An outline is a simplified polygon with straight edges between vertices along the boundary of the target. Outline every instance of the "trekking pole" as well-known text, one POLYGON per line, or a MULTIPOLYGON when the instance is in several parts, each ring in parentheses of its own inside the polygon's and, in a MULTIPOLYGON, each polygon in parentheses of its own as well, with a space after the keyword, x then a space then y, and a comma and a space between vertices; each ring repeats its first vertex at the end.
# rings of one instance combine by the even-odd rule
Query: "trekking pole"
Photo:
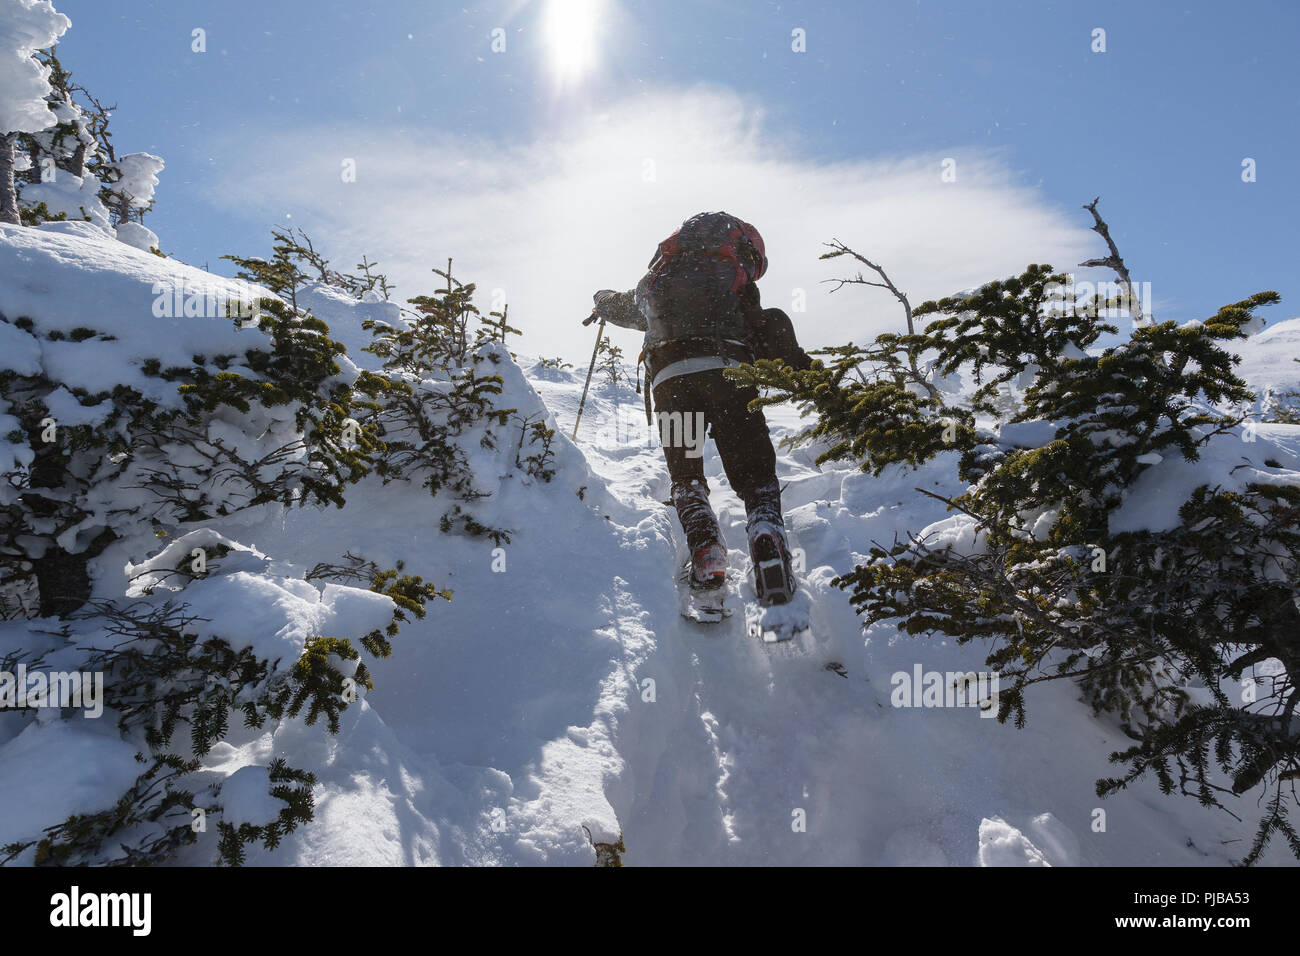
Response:
MULTIPOLYGON (((572 440, 576 441, 578 427, 584 407, 590 383, 598 353, 605 323, 604 319, 600 318, 596 342, 581 398, 572 435, 572 440)), ((590 324, 596 317, 593 309, 593 315, 583 324, 590 324)))

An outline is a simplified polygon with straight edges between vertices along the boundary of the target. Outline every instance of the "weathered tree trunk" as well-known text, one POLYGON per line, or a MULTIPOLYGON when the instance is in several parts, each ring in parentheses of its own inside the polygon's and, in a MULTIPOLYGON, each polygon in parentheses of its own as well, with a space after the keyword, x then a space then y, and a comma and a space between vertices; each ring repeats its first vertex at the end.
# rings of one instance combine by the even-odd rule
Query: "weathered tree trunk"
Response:
POLYGON ((14 146, 17 136, 16 132, 0 135, 0 223, 21 224, 18 209, 14 176, 14 146))
POLYGON ((80 142, 69 163, 68 171, 79 177, 85 177, 85 164, 88 148, 86 142, 80 142))
POLYGON ((86 604, 91 597, 91 582, 87 565, 89 561, 103 551, 116 537, 111 530, 105 529, 85 551, 73 554, 56 547, 50 548, 43 557, 33 562, 38 590, 40 616, 65 618, 86 604))
MULTIPOLYGON (((97 535, 84 550, 71 554, 51 540, 43 556, 33 560, 33 574, 36 579, 40 616, 64 618, 84 606, 91 596, 91 581, 87 565, 89 560, 99 555, 117 537, 112 530, 106 528, 97 535)), ((76 516, 67 512, 59 494, 48 498, 42 492, 60 490, 64 488, 66 464, 55 443, 39 443, 36 448, 29 475, 29 490, 22 495, 22 503, 38 518, 55 519, 56 525, 65 526, 76 516)))

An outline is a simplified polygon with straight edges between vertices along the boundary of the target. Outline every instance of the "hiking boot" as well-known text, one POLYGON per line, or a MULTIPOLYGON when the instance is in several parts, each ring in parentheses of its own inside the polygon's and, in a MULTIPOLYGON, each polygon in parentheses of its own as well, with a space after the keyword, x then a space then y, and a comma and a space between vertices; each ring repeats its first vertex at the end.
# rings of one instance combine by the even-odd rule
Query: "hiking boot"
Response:
POLYGON ((696 590, 707 590, 719 588, 725 583, 727 567, 726 549, 719 543, 713 542, 697 548, 692 554, 691 587, 696 590))
POLYGON ((757 521, 750 524, 748 536, 750 551, 754 569, 755 590, 760 604, 765 606, 788 603, 794 596, 796 586, 791 565, 791 558, 783 529, 780 525, 766 521, 757 521))

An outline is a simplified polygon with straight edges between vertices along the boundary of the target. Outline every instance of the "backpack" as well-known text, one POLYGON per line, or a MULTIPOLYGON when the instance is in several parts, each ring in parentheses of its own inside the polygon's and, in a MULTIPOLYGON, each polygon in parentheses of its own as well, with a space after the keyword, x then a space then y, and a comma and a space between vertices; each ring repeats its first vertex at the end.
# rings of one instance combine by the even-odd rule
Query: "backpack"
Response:
POLYGON ((792 322, 787 314, 779 308, 768 308, 762 310, 752 328, 750 338, 750 344, 756 359, 775 359, 795 369, 808 369, 813 359, 799 346, 792 322))
POLYGON ((745 288, 763 276, 768 265, 762 238, 754 226, 724 212, 708 212, 692 216, 658 246, 639 289, 643 314, 647 321, 647 344, 652 347, 662 343, 698 337, 745 343, 748 337, 746 300, 754 290, 745 288))

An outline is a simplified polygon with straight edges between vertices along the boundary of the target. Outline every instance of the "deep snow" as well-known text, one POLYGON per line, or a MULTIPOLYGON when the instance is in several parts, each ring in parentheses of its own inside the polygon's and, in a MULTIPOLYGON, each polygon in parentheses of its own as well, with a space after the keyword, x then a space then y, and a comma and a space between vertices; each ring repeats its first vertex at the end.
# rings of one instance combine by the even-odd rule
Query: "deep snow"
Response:
MULTIPOLYGON (((814 635, 799 645, 765 646, 745 635, 743 615, 705 627, 679 617, 673 571, 681 550, 661 453, 644 422, 639 396, 624 386, 593 385, 576 445, 568 441, 583 384, 579 373, 523 369, 503 357, 496 369, 507 381, 498 404, 548 416, 557 427, 557 476, 547 484, 513 469, 511 444, 476 458, 477 478, 491 496, 475 507, 480 520, 513 531, 506 546, 437 530, 443 505, 416 486, 366 480, 350 491, 343 511, 265 507, 202 526, 241 544, 222 586, 193 592, 207 614, 248 642, 291 650, 311 631, 353 633, 376 619, 365 592, 302 581, 307 569, 352 550, 387 568, 396 562, 455 593, 403 627, 391 658, 370 663, 376 689, 344 712, 337 737, 295 719, 254 732, 239 727, 204 760, 210 774, 230 777, 230 804, 263 813, 261 767, 278 755, 317 774, 315 821, 290 835, 276 851, 249 850, 251 864, 590 864, 594 858, 584 826, 599 840, 624 835, 627 865, 680 864, 1223 865, 1241 856, 1255 826, 1253 802, 1234 805, 1244 823, 1185 799, 1162 796, 1150 780, 1101 802, 1093 781, 1113 771, 1105 756, 1129 743, 1111 720, 1095 717, 1068 683, 1041 684, 1028 697, 1028 724, 1022 731, 981 717, 977 709, 891 707, 892 675, 983 670, 982 648, 903 636, 884 624, 863 632, 843 593, 829 584, 877 543, 945 519, 942 505, 913 489, 958 493, 952 454, 917 469, 891 468, 877 479, 846 468, 814 467, 809 449, 779 454, 791 544, 802 550, 814 635), (243 588, 281 589, 279 618, 241 619, 243 588)), ((110 802, 139 769, 107 721, 29 721, 9 713, 0 724, 0 814, 6 839, 110 802)), ((114 321, 114 302, 138 306, 145 286, 178 274, 176 265, 121 243, 52 229, 0 233, 0 310, 75 326, 79 310, 97 309, 95 328, 114 321)), ((362 317, 391 318, 396 307, 317 289, 301 296, 364 368, 362 317)), ((101 593, 123 595, 161 546, 146 534, 117 543, 94 562, 101 593)), ((743 567, 743 515, 709 441, 704 461, 735 568, 743 567)), ((161 337, 157 348, 178 354, 222 346, 231 332, 209 319, 157 319, 179 335, 161 337)), ((1266 426, 1258 437, 1292 462, 1300 451, 1300 426, 1266 426)), ((799 429, 793 408, 768 412, 776 440, 799 429)), ((123 335, 103 361, 136 363, 131 336, 123 335)), ((210 838, 182 854, 182 863, 208 863, 216 856, 210 838)), ((4 354, 14 366, 74 354, 58 342, 54 355, 4 354)), ((1274 845, 1265 862, 1294 864, 1286 849, 1274 845)), ((8 643, 22 638, 12 623, 0 635, 8 643)))

